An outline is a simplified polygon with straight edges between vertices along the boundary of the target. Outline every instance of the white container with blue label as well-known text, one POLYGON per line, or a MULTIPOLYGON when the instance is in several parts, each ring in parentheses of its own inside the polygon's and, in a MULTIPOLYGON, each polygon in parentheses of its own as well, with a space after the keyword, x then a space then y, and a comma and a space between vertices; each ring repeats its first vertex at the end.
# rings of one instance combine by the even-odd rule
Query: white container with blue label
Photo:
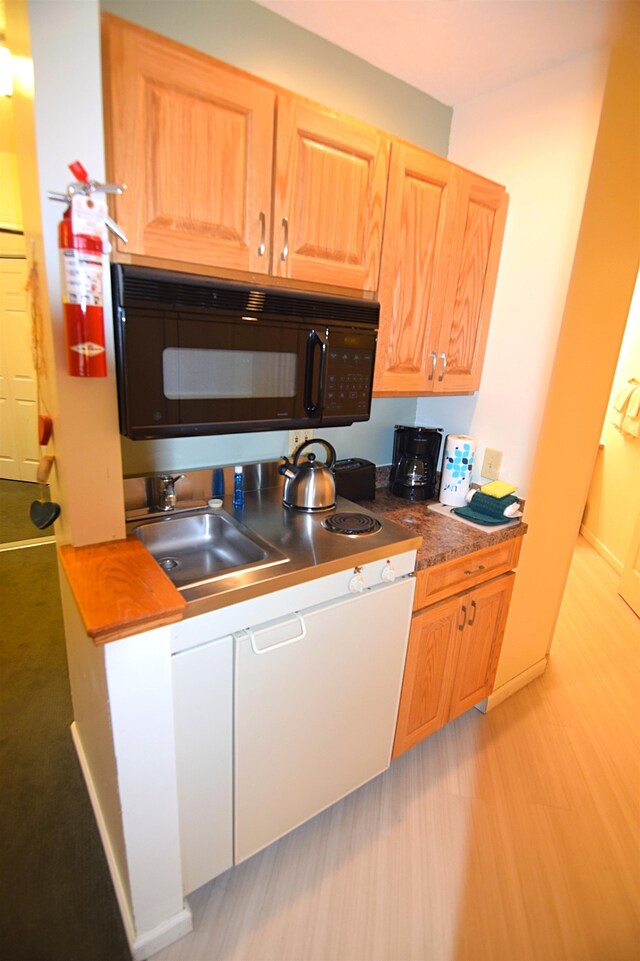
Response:
POLYGON ((442 504, 454 507, 464 506, 466 502, 466 495, 469 489, 476 448, 476 439, 467 435, 447 435, 445 443, 445 448, 442 466, 440 494, 439 499, 442 504))

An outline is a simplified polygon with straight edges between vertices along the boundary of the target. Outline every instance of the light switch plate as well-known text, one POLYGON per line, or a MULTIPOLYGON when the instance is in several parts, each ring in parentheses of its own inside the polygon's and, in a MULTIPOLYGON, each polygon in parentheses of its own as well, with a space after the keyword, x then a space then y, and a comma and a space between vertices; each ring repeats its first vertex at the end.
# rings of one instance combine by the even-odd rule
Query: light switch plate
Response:
POLYGON ((485 452, 481 473, 482 476, 495 481, 499 479, 503 453, 495 449, 487 448, 485 452))

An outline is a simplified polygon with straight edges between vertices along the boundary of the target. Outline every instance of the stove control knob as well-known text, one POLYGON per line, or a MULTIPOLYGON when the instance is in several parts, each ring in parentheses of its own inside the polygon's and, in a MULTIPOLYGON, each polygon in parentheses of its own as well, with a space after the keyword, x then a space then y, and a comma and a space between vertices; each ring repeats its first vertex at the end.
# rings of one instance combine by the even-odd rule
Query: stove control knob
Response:
POLYGON ((394 567, 388 559, 381 573, 381 580, 385 582, 394 582, 396 577, 396 571, 394 567))
POLYGON ((364 589, 365 585, 364 578, 361 573, 357 573, 350 579, 349 583, 348 588, 351 593, 362 593, 364 589))

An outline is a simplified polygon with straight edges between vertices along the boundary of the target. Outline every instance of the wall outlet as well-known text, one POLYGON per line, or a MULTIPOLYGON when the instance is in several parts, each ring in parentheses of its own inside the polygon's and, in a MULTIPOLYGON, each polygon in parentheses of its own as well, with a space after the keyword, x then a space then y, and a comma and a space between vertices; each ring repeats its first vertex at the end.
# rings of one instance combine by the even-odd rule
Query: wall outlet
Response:
POLYGON ((503 454, 502 452, 488 447, 485 452, 481 473, 482 476, 493 480, 498 480, 499 478, 503 454))
POLYGON ((308 440, 312 439, 314 435, 314 431, 311 429, 300 428, 300 429, 289 431, 289 445, 288 443, 289 456, 291 456, 299 446, 308 440))

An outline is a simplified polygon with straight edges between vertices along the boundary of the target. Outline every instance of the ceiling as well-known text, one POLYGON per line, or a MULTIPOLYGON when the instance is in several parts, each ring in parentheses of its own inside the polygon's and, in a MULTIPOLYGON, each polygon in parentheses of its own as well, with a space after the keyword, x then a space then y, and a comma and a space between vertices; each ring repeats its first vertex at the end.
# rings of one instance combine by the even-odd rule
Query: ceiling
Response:
POLYGON ((618 0, 255 0, 262 6, 333 43, 452 107, 612 42, 618 0))

